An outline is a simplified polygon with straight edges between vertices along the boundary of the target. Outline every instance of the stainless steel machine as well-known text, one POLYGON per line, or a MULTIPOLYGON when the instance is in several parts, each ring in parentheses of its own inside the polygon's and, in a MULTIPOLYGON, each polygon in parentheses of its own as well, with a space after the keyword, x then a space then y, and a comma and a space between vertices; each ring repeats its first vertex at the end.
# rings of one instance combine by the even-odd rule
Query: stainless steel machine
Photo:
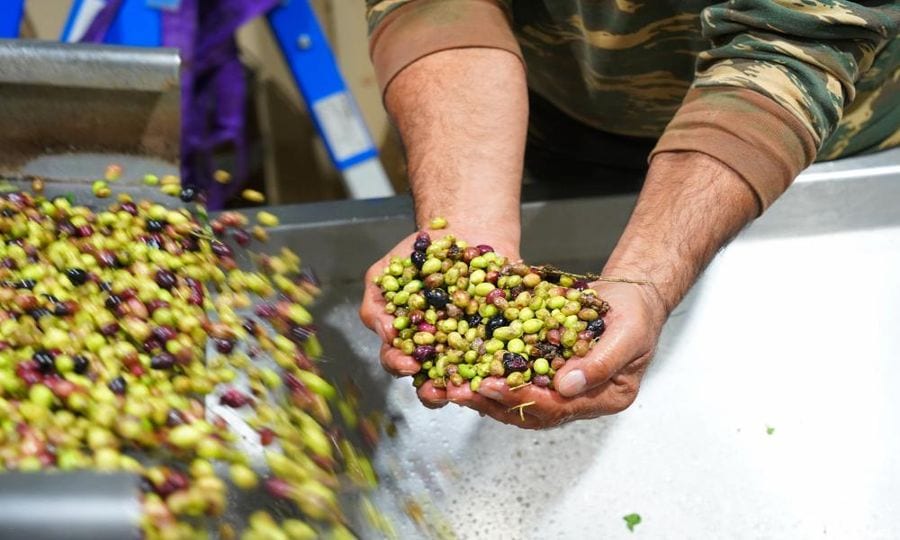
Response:
MULTIPOLYGON (((900 524, 895 511, 900 494, 900 395, 892 389, 900 380, 900 333, 895 331, 900 312, 900 149, 810 167, 787 193, 721 253, 669 320, 636 404, 622 414, 537 433, 503 425, 452 405, 434 412, 419 405, 409 380, 393 380, 379 368, 379 341, 356 318, 364 270, 414 228, 409 198, 272 207, 282 224, 271 233, 271 247, 290 246, 322 277, 324 293, 315 312, 326 354, 325 371, 337 380, 352 379, 361 390, 364 409, 385 411, 398 428, 393 436, 384 435, 373 456, 382 482, 374 498, 396 525, 400 538, 570 539, 629 538, 637 534, 655 538, 897 538, 900 524), (632 534, 622 517, 635 512, 643 519, 632 534)), ((37 538, 71 538, 93 529, 95 538, 119 538, 128 525, 127 484, 102 486, 86 499, 84 486, 101 486, 90 479, 47 477, 37 481, 0 473, 0 536, 11 514, 37 538), (90 499, 90 514, 70 511, 90 499), (72 519, 48 519, 47 513, 57 511, 72 519)), ((526 203, 523 208, 523 257, 574 271, 598 270, 613 247, 635 202, 633 195, 526 203)), ((0 82, 0 154, 10 117, 27 120, 23 112, 5 106, 0 82)), ((363 538, 379 538, 375 532, 359 529, 363 538)))
MULTIPOLYGON (((317 312, 332 370, 354 374, 372 406, 383 407, 399 421, 398 437, 384 439, 376 454, 377 470, 389 480, 378 500, 422 512, 423 525, 403 521, 402 538, 568 539, 631 538, 622 516, 637 512, 643 519, 634 532, 654 538, 897 538, 900 526, 894 510, 900 498, 900 396, 892 389, 900 379, 900 334, 894 330, 900 315, 900 148, 882 153, 812 166, 769 211, 723 250, 669 320, 637 401, 623 414, 536 433, 502 425, 452 405, 436 412, 420 406, 408 380, 391 381, 377 361, 379 342, 356 318, 363 270, 414 228, 408 199, 275 207, 283 223, 272 239, 296 249, 323 276, 325 291, 317 312)), ((523 207, 523 258, 576 271, 599 270, 624 226, 634 202, 633 196, 526 203, 523 207)))
POLYGON ((89 181, 97 178, 108 164, 114 162, 125 165, 123 181, 136 181, 149 170, 160 174, 177 173, 180 137, 179 55, 172 49, 140 49, 110 46, 71 45, 27 40, 0 40, 0 174, 11 176, 36 175, 59 181, 89 181))

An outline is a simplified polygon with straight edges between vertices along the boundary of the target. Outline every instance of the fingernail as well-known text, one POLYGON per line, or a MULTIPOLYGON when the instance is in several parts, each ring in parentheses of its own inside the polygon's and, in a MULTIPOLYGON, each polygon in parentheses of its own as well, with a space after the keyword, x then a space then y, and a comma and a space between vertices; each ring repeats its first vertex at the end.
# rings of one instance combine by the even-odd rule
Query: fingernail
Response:
POLYGON ((494 400, 498 400, 502 398, 502 394, 496 390, 483 386, 478 388, 478 393, 490 399, 494 400))
POLYGON ((581 393, 586 388, 586 379, 584 373, 580 370, 573 370, 565 375, 560 381, 557 388, 559 393, 567 397, 573 396, 581 393))

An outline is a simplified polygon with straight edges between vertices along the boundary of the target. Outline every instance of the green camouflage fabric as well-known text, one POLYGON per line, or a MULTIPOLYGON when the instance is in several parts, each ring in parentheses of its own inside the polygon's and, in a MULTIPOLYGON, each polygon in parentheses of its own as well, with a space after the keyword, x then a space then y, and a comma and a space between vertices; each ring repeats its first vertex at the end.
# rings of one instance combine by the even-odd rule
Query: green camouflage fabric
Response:
MULTIPOLYGON (((750 89, 773 99, 797 117, 808 128, 820 148, 819 159, 828 159, 900 145, 900 4, 897 0, 848 2, 841 0, 735 0, 720 2, 681 0, 497 0, 507 11, 527 65, 529 86, 569 115, 599 129, 624 135, 659 138, 690 88, 733 87, 750 89)), ((370 31, 390 12, 412 0, 367 0, 370 31)))

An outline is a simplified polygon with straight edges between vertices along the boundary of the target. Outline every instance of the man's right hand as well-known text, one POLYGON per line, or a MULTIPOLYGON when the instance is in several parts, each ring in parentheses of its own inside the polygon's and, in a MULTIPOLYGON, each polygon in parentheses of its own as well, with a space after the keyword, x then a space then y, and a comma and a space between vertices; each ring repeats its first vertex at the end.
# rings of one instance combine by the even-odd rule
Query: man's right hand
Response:
MULTIPOLYGON (((384 98, 387 109, 404 143, 408 170, 419 226, 424 226, 432 217, 443 216, 450 224, 448 229, 428 232, 434 239, 451 233, 468 242, 491 245, 501 255, 518 259, 520 219, 520 194, 528 113, 527 89, 523 64, 516 54, 493 48, 466 48, 439 51, 421 58, 401 70, 388 85, 384 98)), ((385 303, 378 288, 372 281, 388 264, 392 256, 406 257, 411 254, 414 234, 401 241, 388 255, 375 263, 366 274, 366 287, 360 314, 364 322, 380 336, 383 341, 381 359, 386 369, 397 376, 418 373, 419 364, 390 346, 396 332, 392 325, 392 317, 384 312, 385 303)), ((426 406, 437 407, 447 403, 445 391, 425 382, 418 394, 426 406)))
MULTIPOLYGON (((374 283, 374 279, 383 273, 393 257, 407 258, 412 252, 417 232, 403 239, 386 255, 374 263, 365 274, 365 286, 363 298, 359 312, 362 322, 378 335, 382 342, 380 354, 381 363, 385 370, 397 377, 412 376, 419 372, 420 364, 411 357, 394 348, 391 344, 398 333, 392 324, 394 317, 385 312, 386 303, 378 286, 374 283)), ((511 262, 520 260, 518 247, 519 231, 500 227, 487 231, 479 226, 477 231, 467 231, 465 227, 453 227, 451 221, 451 228, 427 231, 433 241, 451 235, 472 245, 483 244, 491 245, 498 254, 507 257, 511 262)), ((431 381, 426 381, 417 391, 420 399, 427 408, 440 408, 448 402, 446 391, 441 388, 435 388, 431 381)))

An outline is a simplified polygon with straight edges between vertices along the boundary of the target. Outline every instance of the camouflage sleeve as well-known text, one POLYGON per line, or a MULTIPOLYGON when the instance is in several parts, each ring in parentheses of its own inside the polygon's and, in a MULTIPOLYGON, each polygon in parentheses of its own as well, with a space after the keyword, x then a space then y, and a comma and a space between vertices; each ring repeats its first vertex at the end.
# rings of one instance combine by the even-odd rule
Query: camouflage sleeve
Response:
POLYGON ((367 18, 369 26, 369 48, 379 85, 383 92, 394 77, 406 66, 427 55, 447 49, 474 47, 483 47, 507 50, 521 59, 521 52, 511 29, 508 0, 367 0, 367 18))
POLYGON ((897 36, 900 9, 894 1, 875 1, 854 3, 841 0, 732 0, 706 8, 702 14, 703 33, 711 42, 712 48, 699 54, 695 79, 688 97, 666 130, 655 152, 673 150, 697 150, 712 154, 733 168, 752 185, 764 209, 787 188, 795 176, 815 159, 816 153, 836 127, 846 106, 854 99, 856 82, 871 66, 877 54, 897 36), (725 137, 738 151, 713 150, 725 137), (700 133, 713 138, 702 143, 700 133))
POLYGON ((855 83, 872 65, 877 53, 897 36, 900 8, 896 2, 868 2, 882 7, 865 7, 860 3, 836 0, 734 0, 728 3, 710 7, 702 13, 703 33, 713 41, 714 48, 700 54, 694 87, 730 86, 751 89, 773 99, 800 119, 813 135, 818 146, 828 137, 839 121, 844 107, 855 98, 855 83))
POLYGON ((366 14, 369 32, 371 34, 384 18, 394 11, 402 6, 410 3, 415 0, 366 0, 366 14))

